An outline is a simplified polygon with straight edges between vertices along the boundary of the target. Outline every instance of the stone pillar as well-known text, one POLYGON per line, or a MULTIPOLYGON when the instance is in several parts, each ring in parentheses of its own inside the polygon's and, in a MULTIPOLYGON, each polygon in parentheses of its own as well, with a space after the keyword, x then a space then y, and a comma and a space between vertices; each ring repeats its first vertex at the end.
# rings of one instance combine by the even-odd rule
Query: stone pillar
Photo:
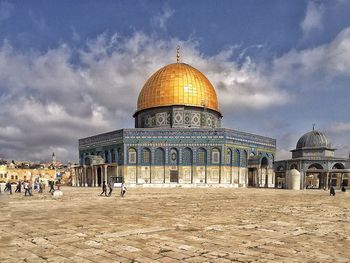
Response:
POLYGON ((95 185, 95 175, 96 175, 95 171, 95 167, 92 167, 91 172, 92 183, 91 186, 94 187, 95 185))
POLYGON ((77 168, 75 168, 71 171, 74 171, 74 176, 72 173, 71 175, 71 179, 72 181, 71 182, 72 186, 76 186, 75 183, 76 185, 76 180, 77 168))
POLYGON ((305 172, 301 170, 300 173, 301 181, 300 179, 301 183, 300 181, 301 185, 301 188, 302 190, 305 189, 306 185, 305 187, 306 176, 306 172, 305 172))
POLYGON ((108 165, 104 165, 104 180, 107 184, 108 173, 107 175, 108 171, 108 165))
POLYGON ((87 169, 84 165, 83 169, 82 180, 82 184, 85 188, 87 186, 86 181, 86 177, 87 169))
MULTIPOLYGON (((95 187, 98 187, 98 167, 99 169, 98 165, 96 168, 95 166, 95 178, 94 176, 95 180, 95 187)), ((102 167, 101 169, 101 180, 102 178, 102 167)))
MULTIPOLYGON (((262 179, 262 168, 258 168, 257 171, 257 182, 255 182, 255 187, 259 187, 263 184, 262 179)), ((254 176, 255 178, 255 173, 254 176)))
POLYGON ((82 178, 83 168, 81 167, 79 168, 79 172, 78 185, 76 185, 81 187, 82 185, 82 178))

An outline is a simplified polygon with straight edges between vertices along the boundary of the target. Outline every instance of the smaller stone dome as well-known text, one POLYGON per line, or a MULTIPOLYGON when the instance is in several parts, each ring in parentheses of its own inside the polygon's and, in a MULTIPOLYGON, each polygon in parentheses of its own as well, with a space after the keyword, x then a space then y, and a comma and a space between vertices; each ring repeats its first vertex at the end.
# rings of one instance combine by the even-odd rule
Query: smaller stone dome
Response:
POLYGON ((298 141, 296 147, 296 149, 309 148, 331 148, 331 144, 326 135, 319 131, 313 130, 303 135, 298 141))

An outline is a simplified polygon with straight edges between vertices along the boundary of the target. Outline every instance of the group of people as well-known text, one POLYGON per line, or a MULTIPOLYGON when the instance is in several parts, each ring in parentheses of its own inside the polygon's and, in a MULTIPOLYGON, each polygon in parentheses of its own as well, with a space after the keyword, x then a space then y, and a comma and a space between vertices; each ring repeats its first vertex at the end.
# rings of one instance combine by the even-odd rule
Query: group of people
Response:
MULTIPOLYGON (((34 195, 32 193, 33 185, 31 180, 24 180, 23 183, 19 180, 17 184, 16 183, 16 188, 15 193, 21 193, 22 187, 23 186, 24 191, 25 189, 25 196, 27 196, 27 194, 30 196, 34 195)), ((9 192, 12 196, 12 185, 10 181, 8 181, 5 186, 4 191, 5 192, 9 192)), ((0 187, 0 191, 1 193, 1 189, 0 187)), ((36 189, 35 187, 34 189, 36 189)))
MULTIPOLYGON (((33 190, 39 192, 37 193, 42 193, 46 186, 45 181, 36 179, 33 184, 32 180, 25 180, 22 182, 19 180, 16 185, 16 188, 15 193, 21 193, 22 191, 22 185, 23 187, 25 196, 32 196, 33 194, 33 190)), ((9 192, 12 196, 12 185, 10 181, 8 181, 5 186, 4 191, 5 192, 9 192)), ((48 193, 52 193, 55 191, 54 187, 56 182, 52 180, 47 182, 50 188, 48 193)), ((1 186, 0 188, 0 193, 1 191, 1 186)))
MULTIPOLYGON (((101 197, 104 193, 104 195, 110 197, 112 194, 113 189, 114 185, 114 183, 111 179, 108 183, 109 191, 108 195, 107 192, 107 188, 106 181, 103 181, 102 186, 102 193, 100 195, 101 197)), ((121 186, 121 190, 120 195, 122 197, 124 197, 127 189, 124 182, 123 184, 122 182, 121 186)))

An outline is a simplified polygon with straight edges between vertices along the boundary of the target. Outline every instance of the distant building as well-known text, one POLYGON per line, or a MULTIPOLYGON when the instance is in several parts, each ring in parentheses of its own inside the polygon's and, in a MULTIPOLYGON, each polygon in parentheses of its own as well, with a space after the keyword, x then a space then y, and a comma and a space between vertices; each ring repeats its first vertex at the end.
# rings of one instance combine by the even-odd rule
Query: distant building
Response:
POLYGON ((292 159, 278 161, 274 163, 274 167, 276 178, 276 187, 282 188, 299 189, 328 189, 330 185, 339 188, 344 185, 346 187, 350 186, 350 158, 345 158, 335 157, 334 154, 335 150, 332 146, 326 135, 319 131, 313 130, 301 136, 296 145, 296 149, 292 150, 292 159))
POLYGON ((1 165, 0 168, 0 183, 5 183, 9 181, 13 183, 17 182, 19 180, 23 181, 32 179, 33 180, 37 179, 40 180, 40 179, 45 180, 54 180, 56 175, 55 170, 49 169, 29 169, 15 168, 9 167, 5 165, 1 165))

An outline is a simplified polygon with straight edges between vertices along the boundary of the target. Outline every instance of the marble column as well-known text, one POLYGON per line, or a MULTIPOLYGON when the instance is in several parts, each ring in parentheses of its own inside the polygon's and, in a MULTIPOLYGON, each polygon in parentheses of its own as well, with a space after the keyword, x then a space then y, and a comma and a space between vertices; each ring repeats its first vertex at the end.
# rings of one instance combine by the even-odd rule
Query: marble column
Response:
POLYGON ((108 180, 107 182, 108 174, 108 165, 104 165, 104 180, 107 184, 108 180))
POLYGON ((86 174, 87 170, 85 166, 83 167, 82 180, 82 186, 86 187, 86 174))

